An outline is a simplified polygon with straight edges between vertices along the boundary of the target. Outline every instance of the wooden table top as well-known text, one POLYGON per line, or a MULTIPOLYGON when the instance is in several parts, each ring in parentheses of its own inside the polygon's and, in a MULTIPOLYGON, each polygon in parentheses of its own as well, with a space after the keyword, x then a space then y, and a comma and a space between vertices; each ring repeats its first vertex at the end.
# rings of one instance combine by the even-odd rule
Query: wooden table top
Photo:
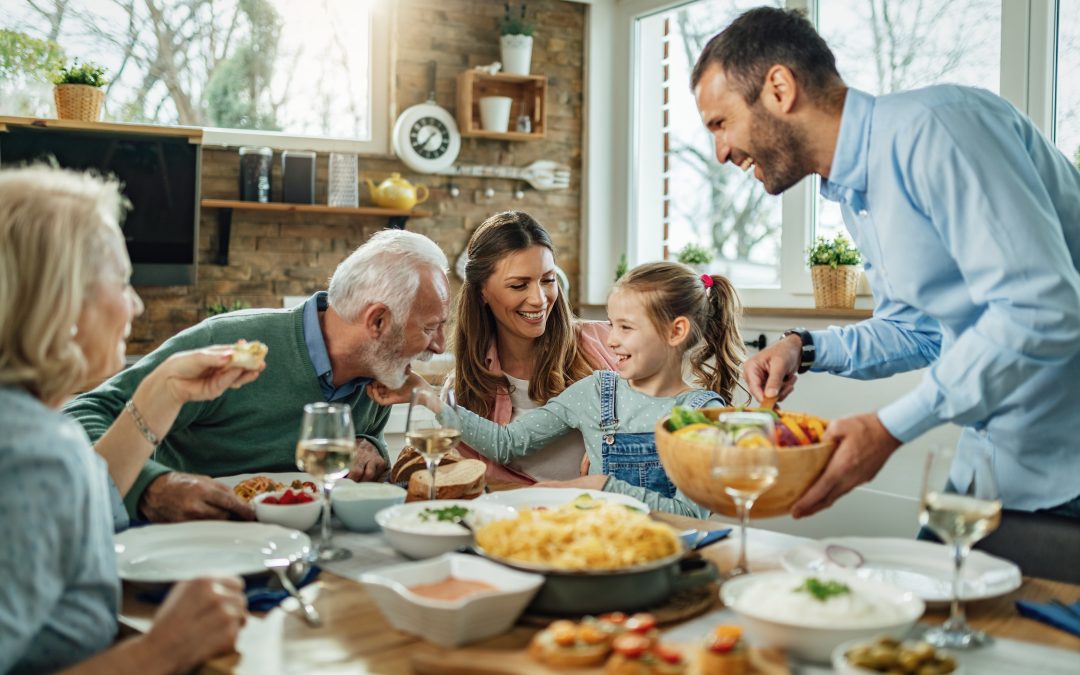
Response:
MULTIPOLYGON (((416 650, 425 648, 426 643, 415 637, 393 629, 383 617, 374 602, 359 583, 324 570, 317 583, 317 596, 314 603, 323 618, 323 628, 311 629, 303 621, 300 615, 276 609, 264 618, 277 622, 273 649, 282 651, 284 671, 310 673, 411 673, 410 657, 416 650)), ((966 603, 967 617, 973 626, 995 636, 1080 651, 1080 639, 1018 615, 1013 601, 1021 599, 1044 602, 1054 598, 1069 602, 1080 599, 1080 586, 1025 576, 1022 586, 1014 592, 1001 597, 966 603)), ((778 568, 778 555, 788 547, 806 539, 760 530, 751 530, 751 567, 756 571, 778 568)), ((121 623, 130 631, 146 624, 156 607, 137 601, 126 584, 121 623)), ((524 648, 537 628, 517 625, 509 633, 471 646, 507 649, 524 648)), ((702 555, 717 563, 721 571, 732 567, 738 554, 737 536, 702 549, 702 555)), ((206 663, 199 672, 208 675, 225 675, 233 672, 242 656, 236 654, 206 663)), ((656 518, 679 528, 717 529, 721 524, 666 514, 655 514, 656 518)), ((243 634, 238 649, 243 653, 256 652, 263 637, 246 639, 243 634)), ((921 620, 926 623, 941 623, 947 616, 947 609, 929 610, 921 620)))

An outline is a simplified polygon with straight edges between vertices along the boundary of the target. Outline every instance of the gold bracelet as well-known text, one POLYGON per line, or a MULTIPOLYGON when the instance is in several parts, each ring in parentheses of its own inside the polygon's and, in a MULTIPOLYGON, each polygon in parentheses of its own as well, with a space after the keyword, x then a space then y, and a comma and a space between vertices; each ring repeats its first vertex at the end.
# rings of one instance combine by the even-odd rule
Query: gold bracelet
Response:
POLYGON ((152 445, 156 447, 160 444, 160 440, 156 434, 150 429, 145 420, 134 404, 133 399, 129 399, 125 405, 125 409, 129 412, 134 422, 136 427, 143 437, 152 445))

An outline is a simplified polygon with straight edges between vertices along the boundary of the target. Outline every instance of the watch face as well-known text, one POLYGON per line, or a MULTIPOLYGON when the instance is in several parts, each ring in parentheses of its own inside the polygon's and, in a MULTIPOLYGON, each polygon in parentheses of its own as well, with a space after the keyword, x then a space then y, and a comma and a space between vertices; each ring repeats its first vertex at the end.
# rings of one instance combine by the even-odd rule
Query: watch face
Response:
POLYGON ((426 116, 419 119, 410 127, 409 136, 410 145, 417 154, 426 159, 436 159, 445 154, 450 144, 450 134, 445 124, 435 117, 426 116))

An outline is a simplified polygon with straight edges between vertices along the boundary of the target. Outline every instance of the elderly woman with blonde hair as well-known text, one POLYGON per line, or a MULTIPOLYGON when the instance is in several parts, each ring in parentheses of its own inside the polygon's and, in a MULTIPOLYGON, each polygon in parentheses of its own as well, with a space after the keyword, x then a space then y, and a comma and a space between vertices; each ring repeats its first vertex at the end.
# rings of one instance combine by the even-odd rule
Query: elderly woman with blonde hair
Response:
POLYGON ((131 269, 118 223, 126 205, 117 183, 86 174, 39 166, 0 171, 0 472, 9 488, 0 491, 0 566, 6 574, 0 589, 0 673, 55 672, 130 673, 185 672, 208 658, 231 650, 246 614, 240 579, 200 579, 179 584, 163 604, 149 633, 112 645, 117 633, 119 583, 112 540, 114 520, 127 520, 120 499, 155 446, 153 429, 168 429, 184 402, 216 398, 226 389, 252 382, 260 373, 230 366, 230 348, 218 347, 174 355, 145 380, 131 398, 125 413, 93 447, 81 427, 58 411, 68 397, 121 369, 132 318, 142 312, 142 303, 129 283, 131 269))

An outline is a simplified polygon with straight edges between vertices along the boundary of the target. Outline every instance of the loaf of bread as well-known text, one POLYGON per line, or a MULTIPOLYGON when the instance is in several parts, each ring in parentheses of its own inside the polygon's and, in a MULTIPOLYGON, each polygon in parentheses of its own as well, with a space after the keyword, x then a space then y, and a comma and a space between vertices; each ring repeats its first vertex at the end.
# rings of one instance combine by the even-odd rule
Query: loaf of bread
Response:
MULTIPOLYGON (((486 485, 485 475, 487 467, 482 461, 471 459, 462 459, 449 465, 441 464, 436 473, 436 499, 472 499, 482 494, 486 485)), ((406 501, 416 501, 427 500, 430 494, 431 478, 427 469, 414 471, 409 480, 406 501)))
MULTIPOLYGON (((391 470, 389 478, 390 482, 403 486, 407 485, 413 474, 426 468, 426 464, 422 455, 410 446, 406 446, 400 453, 391 470)), ((444 468, 463 459, 463 457, 454 449, 440 460, 439 468, 444 468)))

